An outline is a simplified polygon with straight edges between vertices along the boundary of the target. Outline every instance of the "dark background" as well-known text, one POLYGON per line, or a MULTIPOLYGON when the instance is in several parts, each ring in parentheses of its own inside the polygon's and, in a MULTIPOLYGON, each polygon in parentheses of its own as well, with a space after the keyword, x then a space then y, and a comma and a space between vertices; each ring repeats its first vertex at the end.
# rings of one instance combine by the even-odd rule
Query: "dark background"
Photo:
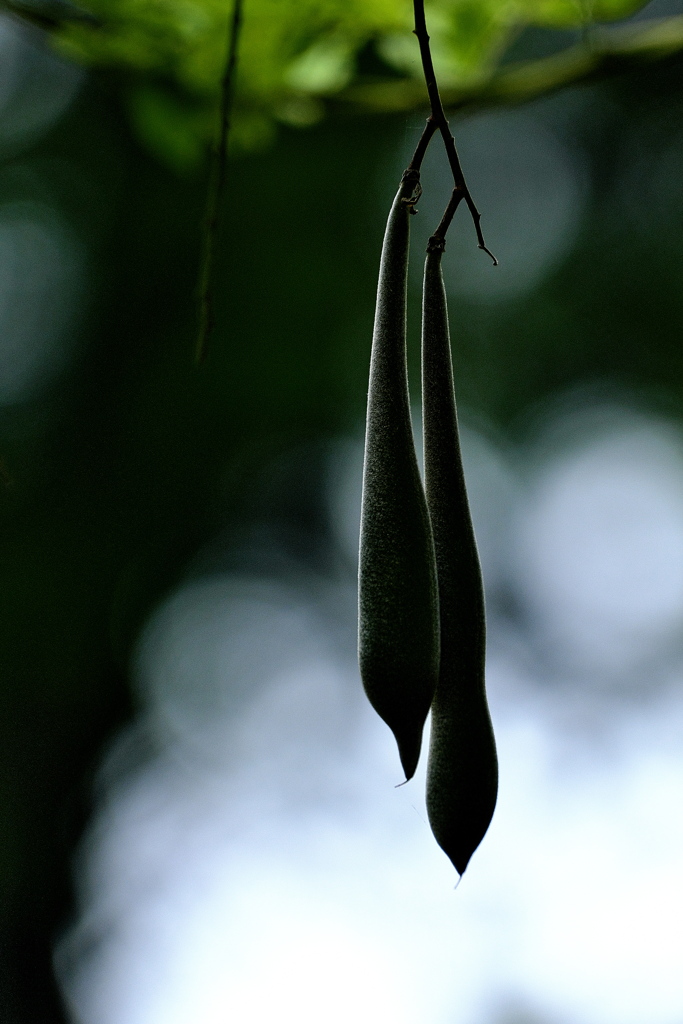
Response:
MULTIPOLYGON (((217 277, 217 328, 208 362, 199 368, 192 363, 196 320, 195 293, 205 189, 204 174, 180 178, 148 156, 131 137, 113 84, 101 75, 88 78, 65 114, 35 144, 5 156, 0 181, 0 203, 46 201, 69 222, 85 253, 86 276, 68 329, 72 353, 63 370, 30 396, 0 406, 2 543, 0 547, 2 735, 0 874, 2 882, 0 1020, 13 1024, 47 1024, 64 1019, 51 968, 52 944, 69 917, 71 856, 89 812, 92 776, 106 743, 135 710, 127 676, 131 647, 153 605, 169 590, 197 550, 220 531, 239 538, 258 523, 294 524, 309 537, 311 558, 326 529, 318 496, 321 448, 336 434, 362 429, 377 261, 398 146, 422 116, 354 117, 334 110, 323 124, 304 132, 282 128, 272 149, 233 161, 217 277), (275 479, 267 468, 302 450, 275 479)), ((625 216, 623 171, 635 153, 645 170, 661 150, 683 143, 683 63, 673 61, 581 91, 586 116, 558 122, 555 131, 586 161, 588 195, 574 249, 536 290, 488 309, 480 303, 454 300, 451 312, 459 327, 454 356, 462 401, 512 440, 523 433, 530 411, 555 392, 591 381, 628 390, 653 407, 679 417, 683 395, 683 229, 681 187, 654 188, 646 169, 631 185, 632 215, 625 216)))

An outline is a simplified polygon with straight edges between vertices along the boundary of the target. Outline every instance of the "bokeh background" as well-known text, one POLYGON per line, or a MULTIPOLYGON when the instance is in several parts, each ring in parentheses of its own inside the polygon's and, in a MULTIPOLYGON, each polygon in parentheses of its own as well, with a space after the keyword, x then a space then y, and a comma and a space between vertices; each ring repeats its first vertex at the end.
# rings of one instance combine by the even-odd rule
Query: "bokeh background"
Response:
MULTIPOLYGON (((207 364, 193 364, 205 175, 172 171, 135 141, 113 81, 56 58, 37 31, 0 18, 0 418, 2 777, 0 1018, 10 1024, 264 1024, 271 1021, 420 1024, 681 1024, 683 721, 683 64, 677 59, 509 110, 481 113, 453 126, 498 269, 477 249, 470 222, 458 213, 445 261, 466 465, 490 608, 488 692, 500 747, 501 789, 494 823, 460 885, 425 823, 422 775, 403 788, 392 736, 364 702, 355 661, 355 576, 364 411, 378 255, 386 213, 424 114, 353 116, 341 109, 307 130, 283 127, 270 146, 232 160, 216 296, 218 326, 207 364)), ((424 168, 424 197, 413 223, 410 366, 417 401, 421 255, 450 192, 444 157, 435 145, 424 168)), ((517 44, 531 53, 539 43, 533 32, 517 44)))

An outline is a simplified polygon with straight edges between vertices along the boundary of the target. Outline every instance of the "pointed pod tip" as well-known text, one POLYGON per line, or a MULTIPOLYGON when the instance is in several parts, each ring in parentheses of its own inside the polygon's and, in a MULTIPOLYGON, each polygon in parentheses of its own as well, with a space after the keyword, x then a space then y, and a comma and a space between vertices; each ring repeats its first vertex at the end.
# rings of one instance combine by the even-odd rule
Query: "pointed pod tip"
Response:
POLYGON ((415 774, 419 760, 422 737, 420 733, 416 740, 413 736, 408 743, 402 738, 396 737, 401 764, 406 777, 405 782, 410 781, 415 774))
POLYGON ((457 859, 449 855, 449 858, 461 879, 469 864, 471 858, 471 854, 464 858, 458 855, 457 859))
POLYGON ((441 848, 448 858, 460 878, 463 876, 470 862, 473 851, 468 851, 461 848, 454 850, 452 847, 447 849, 443 843, 439 842, 441 848))

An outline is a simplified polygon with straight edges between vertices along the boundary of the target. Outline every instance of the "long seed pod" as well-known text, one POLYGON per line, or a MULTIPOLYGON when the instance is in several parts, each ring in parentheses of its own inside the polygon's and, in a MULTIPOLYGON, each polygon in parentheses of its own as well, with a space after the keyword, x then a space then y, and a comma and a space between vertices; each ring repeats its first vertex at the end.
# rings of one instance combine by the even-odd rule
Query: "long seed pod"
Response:
POLYGON ((454 390, 446 296, 441 268, 444 240, 433 235, 428 246, 424 276, 422 354, 425 486, 435 545, 440 610, 441 656, 439 679, 432 708, 431 733, 427 777, 427 811, 436 839, 461 875, 490 824, 497 798, 498 772, 496 751, 485 691, 485 610, 481 572, 464 480, 454 390))
POLYGON ((393 731, 407 780, 413 776, 419 758, 423 728, 436 686, 439 660, 438 595, 433 541, 425 496, 418 468, 411 425, 406 360, 406 301, 410 210, 420 194, 419 173, 406 171, 390 212, 382 249, 369 380, 361 521, 359 572, 359 662, 364 688, 373 707, 393 731))

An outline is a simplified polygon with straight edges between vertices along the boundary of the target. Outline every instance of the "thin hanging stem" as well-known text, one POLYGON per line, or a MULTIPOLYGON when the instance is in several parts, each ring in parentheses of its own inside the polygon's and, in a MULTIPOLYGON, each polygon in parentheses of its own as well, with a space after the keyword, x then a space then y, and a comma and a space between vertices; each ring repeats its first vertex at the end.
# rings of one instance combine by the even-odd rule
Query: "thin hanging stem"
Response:
MULTIPOLYGON (((449 202, 441 221, 436 230, 429 240, 429 247, 445 249, 445 237, 455 213, 460 203, 464 198, 462 190, 454 188, 449 202)), ((498 262, 494 260, 494 265, 498 262)))
POLYGON ((410 163, 408 169, 419 172, 428 146, 433 136, 438 129, 436 121, 430 116, 427 120, 426 124, 410 163))
POLYGON ((199 281, 199 328, 195 355, 197 363, 204 362, 208 353, 208 342, 214 326, 213 274, 219 231, 220 217, 227 176, 227 153, 234 89, 239 37, 242 21, 243 0, 235 0, 229 28, 227 57, 221 83, 218 136, 213 150, 204 229, 204 249, 199 281))
POLYGON ((418 170, 430 139, 436 130, 440 131, 454 180, 454 192, 437 234, 441 231, 448 212, 452 206, 452 211, 440 237, 444 237, 445 233, 460 200, 464 200, 468 208, 474 224, 479 248, 486 252, 497 266, 498 261, 486 246, 480 224, 480 216, 466 183, 453 137, 444 110, 439 91, 434 68, 426 25, 424 6, 424 0, 413 0, 415 25, 414 32, 418 40, 423 68, 431 109, 431 113, 413 159, 412 167, 417 159, 418 170), (455 201, 456 192, 460 198, 455 201))

